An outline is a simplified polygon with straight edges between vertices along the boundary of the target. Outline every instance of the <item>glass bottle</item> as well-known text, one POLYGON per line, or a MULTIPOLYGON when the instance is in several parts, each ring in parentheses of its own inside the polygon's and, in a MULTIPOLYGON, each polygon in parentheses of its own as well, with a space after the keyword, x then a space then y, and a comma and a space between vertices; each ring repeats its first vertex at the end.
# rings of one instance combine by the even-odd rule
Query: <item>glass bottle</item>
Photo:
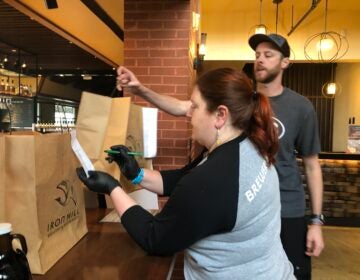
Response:
POLYGON ((5 86, 4 79, 1 79, 0 88, 0 92, 3 93, 5 92, 5 86))
POLYGON ((20 82, 19 89, 19 95, 23 96, 24 94, 23 90, 23 86, 20 82))
POLYGON ((14 83, 14 79, 12 79, 11 82, 10 90, 11 94, 15 95, 16 92, 15 91, 16 88, 14 83))
POLYGON ((8 78, 5 84, 5 93, 9 94, 10 92, 9 78, 8 78))
POLYGON ((23 96, 28 96, 29 94, 28 88, 27 84, 24 84, 23 87, 23 96))
POLYGON ((28 86, 28 94, 30 97, 34 96, 33 90, 31 84, 28 86))

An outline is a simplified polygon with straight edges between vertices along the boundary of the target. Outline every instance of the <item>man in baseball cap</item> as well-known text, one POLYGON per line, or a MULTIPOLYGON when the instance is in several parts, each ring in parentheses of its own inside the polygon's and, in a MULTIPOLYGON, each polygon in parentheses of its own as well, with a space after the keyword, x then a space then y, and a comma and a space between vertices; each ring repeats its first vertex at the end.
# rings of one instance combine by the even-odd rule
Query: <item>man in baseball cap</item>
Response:
POLYGON ((270 35, 262 34, 256 34, 249 38, 249 44, 254 51, 255 51, 257 46, 261 43, 263 42, 267 42, 272 43, 274 47, 280 51, 283 55, 285 57, 289 57, 290 55, 290 48, 288 43, 286 39, 280 35, 276 34, 268 34, 270 35))
POLYGON ((294 274, 298 280, 311 280, 311 256, 319 256, 324 247, 324 242, 322 234, 322 227, 324 223, 322 212, 322 205, 323 187, 321 166, 318 161, 318 154, 320 150, 316 113, 310 101, 302 95, 282 85, 283 73, 289 65, 290 48, 286 39, 279 34, 255 34, 249 38, 249 45, 255 52, 255 59, 253 68, 257 91, 269 97, 275 117, 274 121, 278 131, 280 144, 275 166, 279 175, 281 203, 281 239, 285 251, 294 268, 294 274), (305 198, 304 189, 296 158, 301 156, 310 195, 312 215, 307 226, 305 214, 305 198))
POLYGON ((281 94, 282 90, 283 90, 282 81, 283 72, 289 65, 290 48, 286 39, 280 35, 276 34, 255 34, 249 38, 249 45, 255 52, 255 57, 253 73, 257 84, 257 89, 260 90, 269 97, 281 94))

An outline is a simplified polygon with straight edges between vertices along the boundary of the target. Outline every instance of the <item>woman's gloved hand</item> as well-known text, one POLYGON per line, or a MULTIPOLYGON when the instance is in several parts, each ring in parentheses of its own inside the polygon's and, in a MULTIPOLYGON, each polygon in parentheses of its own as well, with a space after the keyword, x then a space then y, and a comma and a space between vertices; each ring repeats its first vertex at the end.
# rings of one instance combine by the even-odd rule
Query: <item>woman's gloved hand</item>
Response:
POLYGON ((108 154, 108 157, 105 159, 109 162, 115 161, 118 165, 120 169, 122 174, 129 180, 133 180, 138 177, 139 173, 140 175, 141 170, 138 164, 133 155, 128 155, 129 150, 126 146, 122 145, 114 145, 116 146, 111 146, 111 150, 117 151, 120 153, 116 154, 108 154))
POLYGON ((76 169, 77 174, 79 178, 90 190, 95 192, 102 193, 110 195, 113 189, 114 189, 119 186, 120 188, 120 184, 118 180, 117 180, 107 173, 100 171, 89 171, 89 177, 87 177, 86 173, 82 167, 80 167, 76 169))

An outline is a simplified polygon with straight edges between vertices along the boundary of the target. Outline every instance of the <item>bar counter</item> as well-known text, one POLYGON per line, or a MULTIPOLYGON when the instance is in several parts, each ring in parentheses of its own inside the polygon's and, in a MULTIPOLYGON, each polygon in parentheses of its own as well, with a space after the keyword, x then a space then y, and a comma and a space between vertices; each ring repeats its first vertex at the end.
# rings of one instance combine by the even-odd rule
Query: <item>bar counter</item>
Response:
POLYGON ((129 279, 133 280, 140 279, 170 279, 175 258, 173 257, 160 257, 150 256, 137 245, 119 223, 99 222, 109 211, 109 209, 96 209, 86 209, 88 230, 87 234, 44 275, 33 275, 33 280, 66 279, 88 280, 103 279, 129 279))
POLYGON ((319 155, 319 159, 325 159, 342 160, 360 160, 360 154, 356 154, 337 152, 321 152, 319 155))

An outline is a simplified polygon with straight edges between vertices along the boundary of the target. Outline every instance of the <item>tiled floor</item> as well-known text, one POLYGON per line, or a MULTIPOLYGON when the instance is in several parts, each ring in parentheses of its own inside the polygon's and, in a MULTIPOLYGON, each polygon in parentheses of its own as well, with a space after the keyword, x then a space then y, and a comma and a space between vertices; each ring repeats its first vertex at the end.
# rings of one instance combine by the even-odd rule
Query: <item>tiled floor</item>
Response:
MULTIPOLYGON (((356 227, 334 227, 326 226, 323 230, 325 241, 325 249, 320 257, 312 259, 313 269, 313 276, 312 280, 360 280, 360 228, 356 227)), ((171 280, 184 280, 183 271, 183 254, 178 254, 177 256, 173 273, 171 280)))

